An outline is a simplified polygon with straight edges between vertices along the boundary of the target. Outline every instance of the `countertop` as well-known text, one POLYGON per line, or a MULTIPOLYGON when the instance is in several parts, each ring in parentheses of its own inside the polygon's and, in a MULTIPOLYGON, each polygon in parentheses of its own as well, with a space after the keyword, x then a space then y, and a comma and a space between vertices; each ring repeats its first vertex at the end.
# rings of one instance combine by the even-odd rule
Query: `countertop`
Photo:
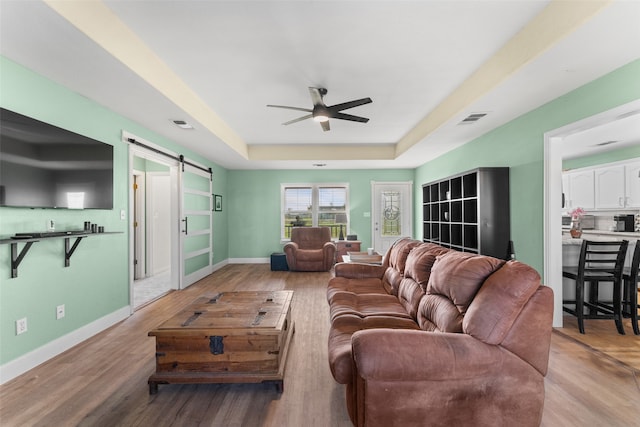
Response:
POLYGON ((567 230, 563 230, 563 234, 562 245, 581 245, 584 237, 591 240, 608 240, 613 238, 613 240, 620 240, 624 239, 633 241, 640 240, 640 232, 616 232, 604 230, 583 230, 582 237, 580 238, 571 238, 567 230))

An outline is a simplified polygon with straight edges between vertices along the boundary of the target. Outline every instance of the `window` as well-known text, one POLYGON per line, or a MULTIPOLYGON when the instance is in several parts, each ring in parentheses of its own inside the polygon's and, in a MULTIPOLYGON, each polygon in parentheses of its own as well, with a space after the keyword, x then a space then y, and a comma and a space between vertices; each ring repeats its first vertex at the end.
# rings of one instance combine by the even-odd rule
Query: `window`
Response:
POLYGON ((290 234, 292 226, 330 226, 332 238, 338 238, 342 229, 344 235, 349 228, 348 221, 348 185, 344 184, 283 184, 281 188, 282 203, 281 222, 281 237, 286 240, 290 239, 290 234))

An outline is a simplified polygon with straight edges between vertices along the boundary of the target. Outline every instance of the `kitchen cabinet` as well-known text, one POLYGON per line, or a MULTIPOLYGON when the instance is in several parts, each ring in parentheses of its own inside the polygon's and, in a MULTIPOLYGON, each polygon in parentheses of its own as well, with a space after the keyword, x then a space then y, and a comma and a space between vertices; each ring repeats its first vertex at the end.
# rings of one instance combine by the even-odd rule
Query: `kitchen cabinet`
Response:
POLYGON ((564 173, 562 177, 562 189, 565 200, 564 208, 568 211, 581 207, 586 210, 609 210, 632 209, 640 208, 640 160, 634 159, 630 161, 617 162, 600 166, 577 169, 564 173))
POLYGON ((594 169, 589 169, 587 170, 580 170, 567 173, 567 180, 566 201, 565 208, 574 209, 578 207, 585 209, 595 209, 594 180, 594 169))
POLYGON ((594 173, 595 183, 595 208, 600 209, 612 209, 624 207, 625 203, 625 165, 615 165, 617 166, 602 167, 595 169, 594 173))
POLYGON ((625 203, 627 208, 640 208, 640 161, 634 161, 625 165, 625 203))

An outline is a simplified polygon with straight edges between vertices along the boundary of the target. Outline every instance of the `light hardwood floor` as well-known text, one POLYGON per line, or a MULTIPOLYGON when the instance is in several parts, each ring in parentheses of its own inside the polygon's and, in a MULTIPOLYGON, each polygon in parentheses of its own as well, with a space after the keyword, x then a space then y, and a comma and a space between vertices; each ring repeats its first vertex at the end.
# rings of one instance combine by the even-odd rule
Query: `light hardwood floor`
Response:
MULTIPOLYGON (((124 321, 0 387, 0 426, 278 426, 333 427, 350 426, 344 402, 344 387, 334 382, 327 364, 328 308, 325 296, 326 283, 332 273, 305 273, 271 272, 268 265, 229 265, 183 291, 173 292, 141 309, 124 321), (288 289, 295 291, 293 313, 296 329, 286 370, 283 393, 279 394, 272 384, 161 385, 156 395, 148 395, 147 379, 154 371, 155 341, 147 333, 204 292, 247 290, 275 290, 288 289)), ((550 369, 546 379, 546 398, 542 426, 628 426, 640 424, 640 370, 615 358, 615 352, 608 355, 591 346, 580 343, 566 333, 555 332, 552 337, 550 369)), ((637 347, 640 338, 628 334, 637 347)), ((587 335, 595 326, 587 323, 587 335)))

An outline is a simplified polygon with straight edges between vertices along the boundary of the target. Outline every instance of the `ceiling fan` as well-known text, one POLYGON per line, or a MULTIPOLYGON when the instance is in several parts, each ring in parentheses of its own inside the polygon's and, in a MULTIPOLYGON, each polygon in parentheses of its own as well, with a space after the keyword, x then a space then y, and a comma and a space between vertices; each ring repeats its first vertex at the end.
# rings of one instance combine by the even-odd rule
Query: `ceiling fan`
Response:
POLYGON ((325 88, 308 87, 313 104, 313 109, 278 105, 267 105, 267 107, 281 108, 286 109, 308 112, 309 114, 283 123, 283 125, 288 125, 311 118, 320 123, 324 132, 330 130, 329 119, 331 118, 366 123, 370 120, 363 117, 343 113, 340 111, 352 108, 372 102, 371 98, 364 98, 334 105, 328 106, 324 103, 323 98, 328 92, 325 88))

